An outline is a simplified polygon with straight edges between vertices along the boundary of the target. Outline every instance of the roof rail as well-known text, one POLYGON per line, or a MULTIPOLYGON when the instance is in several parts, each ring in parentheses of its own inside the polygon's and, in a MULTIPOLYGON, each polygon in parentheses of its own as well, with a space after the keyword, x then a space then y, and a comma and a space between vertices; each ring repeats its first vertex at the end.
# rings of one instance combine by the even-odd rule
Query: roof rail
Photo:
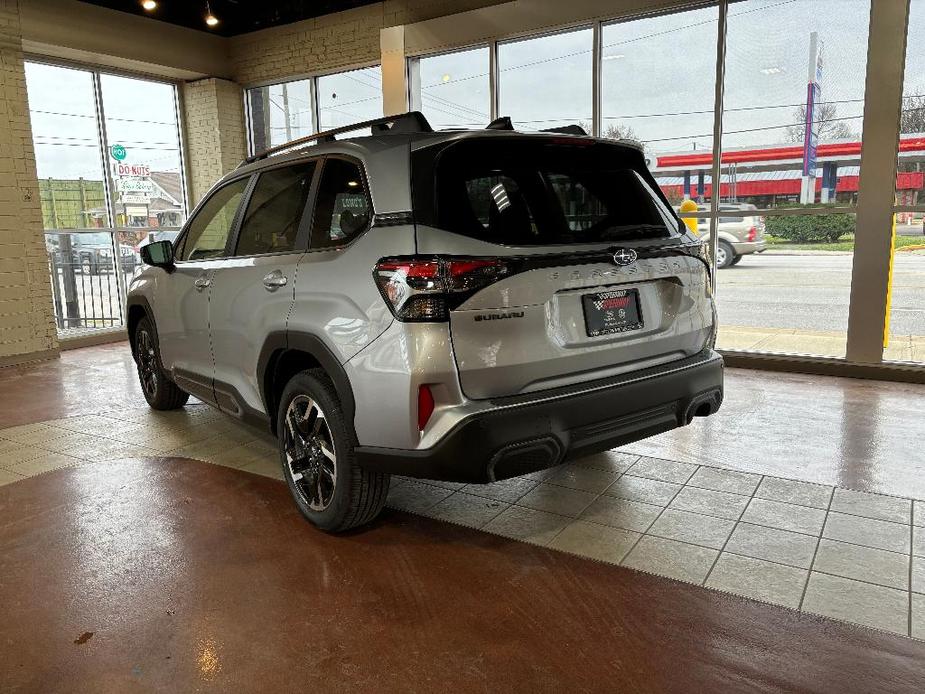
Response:
POLYGON ((322 142, 330 142, 335 140, 335 135, 365 128, 370 128, 373 134, 396 133, 433 132, 432 128, 422 113, 418 111, 411 111, 406 113, 374 119, 331 129, 293 140, 267 149, 246 158, 240 166, 264 159, 280 152, 288 150, 301 145, 317 141, 322 142))

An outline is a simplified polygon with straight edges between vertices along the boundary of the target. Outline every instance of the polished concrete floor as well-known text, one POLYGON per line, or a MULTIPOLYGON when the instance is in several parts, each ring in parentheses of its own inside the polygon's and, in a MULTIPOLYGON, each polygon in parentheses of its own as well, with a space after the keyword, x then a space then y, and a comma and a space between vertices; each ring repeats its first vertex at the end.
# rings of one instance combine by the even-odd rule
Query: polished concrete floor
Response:
POLYGON ((296 515, 279 478, 272 441, 200 405, 157 415, 144 408, 124 344, 66 353, 61 361, 0 372, 0 604, 11 606, 0 626, 0 691, 251 690, 280 691, 314 676, 326 690, 428 691, 443 689, 686 691, 921 691, 925 686, 925 644, 885 633, 924 635, 925 537, 915 471, 925 464, 902 433, 921 431, 914 415, 925 399, 922 387, 730 370, 727 402, 720 414, 694 426, 564 468, 504 484, 467 487, 396 479, 389 504, 432 518, 389 512, 371 528, 336 539, 315 532, 296 515), (875 419, 849 416, 856 432, 842 422, 848 411, 880 409, 875 419), (843 624, 807 612, 867 623, 881 631, 843 624), (754 432, 751 445, 736 432, 754 432))

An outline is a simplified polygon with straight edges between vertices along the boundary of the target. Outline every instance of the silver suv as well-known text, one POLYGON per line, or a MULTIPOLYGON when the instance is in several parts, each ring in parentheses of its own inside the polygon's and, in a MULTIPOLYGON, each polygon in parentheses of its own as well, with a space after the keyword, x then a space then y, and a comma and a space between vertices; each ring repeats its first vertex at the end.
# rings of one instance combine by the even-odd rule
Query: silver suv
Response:
MULTIPOLYGON (((718 268, 725 268, 738 264, 744 255, 764 252, 766 247, 764 218, 756 214, 747 216, 720 216, 717 222, 718 237, 719 235, 716 263, 718 268)), ((720 212, 750 212, 758 209, 755 205, 744 203, 721 203, 719 207, 720 212)), ((698 235, 707 244, 710 237, 710 228, 708 220, 701 218, 698 221, 698 235)), ((700 206, 700 210, 708 210, 709 206, 700 206)))
POLYGON ((270 429, 277 437, 284 476, 301 513, 322 530, 341 531, 374 519, 386 500, 390 474, 482 484, 532 472, 675 428, 719 409, 723 391, 723 361, 712 349, 717 331, 710 271, 703 245, 679 223, 634 145, 592 138, 574 127, 540 133, 518 133, 502 118, 482 130, 434 132, 417 112, 321 133, 250 158, 216 185, 195 209, 177 240, 152 243, 141 249, 147 267, 133 279, 128 297, 128 329, 145 397, 154 409, 180 408, 191 394, 233 416, 270 429), (371 127, 372 136, 336 140, 334 134, 371 127))

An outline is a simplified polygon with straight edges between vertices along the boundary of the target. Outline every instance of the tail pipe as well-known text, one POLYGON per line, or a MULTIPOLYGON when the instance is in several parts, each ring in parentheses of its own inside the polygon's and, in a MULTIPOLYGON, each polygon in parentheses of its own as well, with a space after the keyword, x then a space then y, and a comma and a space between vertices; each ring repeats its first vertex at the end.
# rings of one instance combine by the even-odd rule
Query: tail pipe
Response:
POLYGON ((706 417, 711 415, 718 411, 722 402, 723 396, 722 391, 718 389, 714 389, 697 395, 688 403, 683 415, 683 425, 687 425, 696 417, 706 417))

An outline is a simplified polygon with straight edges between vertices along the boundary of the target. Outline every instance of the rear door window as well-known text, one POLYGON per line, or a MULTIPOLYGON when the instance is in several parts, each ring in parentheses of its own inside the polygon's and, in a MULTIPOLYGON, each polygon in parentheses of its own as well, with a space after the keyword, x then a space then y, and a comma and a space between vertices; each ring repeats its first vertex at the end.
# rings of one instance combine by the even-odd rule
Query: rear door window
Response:
POLYGON ((666 237, 678 232, 678 220, 647 180, 648 172, 638 170, 641 160, 639 153, 608 144, 524 141, 490 142, 483 140, 464 140, 449 146, 436 157, 436 164, 429 167, 417 164, 427 157, 416 153, 414 166, 416 215, 421 222, 484 241, 505 245, 552 245, 609 242, 633 239, 666 237), (432 199, 422 199, 426 192, 432 191, 432 199))
POLYGON ((250 197, 238 237, 235 255, 243 256, 290 252, 297 248, 297 240, 315 169, 315 162, 305 162, 300 164, 269 170, 261 173, 250 197))
POLYGON ((358 164, 344 159, 328 158, 323 165, 314 214, 311 238, 311 247, 316 249, 344 245, 369 227, 372 217, 372 211, 365 185, 365 179, 358 164))

